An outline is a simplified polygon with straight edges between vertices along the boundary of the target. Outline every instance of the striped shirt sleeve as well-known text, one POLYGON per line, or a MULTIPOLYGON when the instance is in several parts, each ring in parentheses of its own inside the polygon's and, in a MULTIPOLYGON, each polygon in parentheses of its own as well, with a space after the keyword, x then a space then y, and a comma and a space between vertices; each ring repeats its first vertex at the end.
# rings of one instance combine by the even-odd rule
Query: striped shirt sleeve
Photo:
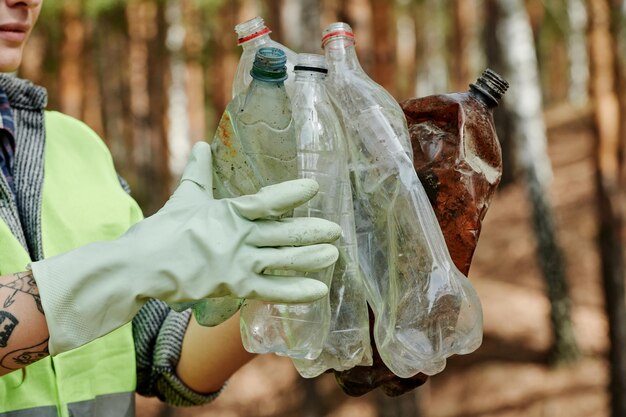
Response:
POLYGON ((191 314, 190 310, 178 313, 170 309, 165 302, 154 300, 150 300, 133 319, 133 333, 136 347, 137 385, 137 392, 144 396, 155 396, 169 405, 181 407, 202 405, 210 402, 218 396, 221 391, 205 395, 196 392, 187 387, 174 372, 180 357, 182 342, 191 314))

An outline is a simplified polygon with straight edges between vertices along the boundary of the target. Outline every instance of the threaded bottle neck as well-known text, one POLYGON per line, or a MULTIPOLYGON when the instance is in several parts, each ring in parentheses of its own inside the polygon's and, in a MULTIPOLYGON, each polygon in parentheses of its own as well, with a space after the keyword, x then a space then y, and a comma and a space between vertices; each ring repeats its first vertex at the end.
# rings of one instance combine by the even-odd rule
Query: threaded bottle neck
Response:
POLYGON ((507 90, 509 86, 508 82, 498 74, 490 69, 486 69, 475 83, 470 84, 470 91, 479 96, 485 103, 489 107, 497 107, 500 100, 507 90))
POLYGON ((265 35, 269 35, 271 31, 265 24, 264 20, 258 16, 254 18, 236 25, 235 30, 238 36, 238 45, 241 45, 265 35))
POLYGON ((350 25, 344 22, 336 22, 332 23, 325 28, 322 35, 322 48, 326 50, 330 43, 341 45, 345 47, 355 45, 355 39, 353 31, 350 25))
POLYGON ((358 60, 355 47, 355 38, 352 29, 347 23, 341 22, 331 23, 323 32, 322 39, 322 46, 325 52, 328 67, 332 69, 333 76, 341 76, 340 69, 345 69, 359 72, 363 71, 358 60))
POLYGON ((300 53, 298 57, 297 65, 294 66, 294 70, 296 75, 296 80, 323 80, 326 76, 328 72, 324 55, 300 53))
POLYGON ((253 79, 268 82, 283 82, 287 77, 287 71, 286 64, 287 60, 285 52, 278 48, 268 47, 262 47, 257 52, 250 73, 253 79))

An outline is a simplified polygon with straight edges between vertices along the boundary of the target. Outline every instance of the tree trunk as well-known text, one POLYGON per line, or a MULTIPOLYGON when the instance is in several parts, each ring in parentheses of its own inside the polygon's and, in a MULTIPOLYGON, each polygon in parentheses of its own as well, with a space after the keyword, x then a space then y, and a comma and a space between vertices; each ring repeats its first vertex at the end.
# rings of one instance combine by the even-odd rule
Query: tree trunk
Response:
MULTIPOLYGON (((213 99, 212 106, 215 110, 213 126, 217 126, 218 121, 232 96, 232 83, 234 75, 241 53, 241 48, 237 46, 237 39, 234 33, 234 27, 243 20, 253 18, 249 16, 243 17, 243 12, 240 16, 239 1, 227 1, 217 10, 220 17, 215 23, 214 35, 210 40, 209 50, 212 58, 210 64, 205 71, 207 95, 213 99)), ((273 27, 267 26, 273 31, 273 27)), ((211 125, 206 127, 210 129, 211 125)))
POLYGON ((588 89, 589 67, 588 56, 586 48, 586 38, 585 33, 587 25, 587 12, 583 0, 567 0, 567 11, 569 27, 567 38, 568 55, 569 65, 569 81, 568 98, 571 103, 578 105, 583 105, 587 102, 588 96, 588 89))
POLYGON ((547 151, 547 141, 542 108, 538 68, 531 26, 522 0, 497 0, 498 10, 500 16, 497 30, 499 47, 501 52, 504 66, 504 78, 508 80, 511 86, 510 91, 504 98, 505 105, 512 115, 512 132, 520 167, 524 173, 524 178, 533 210, 532 221, 537 242, 537 254, 547 289, 547 294, 551 304, 550 316, 554 338, 551 359, 557 362, 570 362, 576 360, 579 355, 570 316, 570 301, 566 279, 565 264, 557 238, 553 211, 547 193, 551 177, 551 169, 547 151))
POLYGON ((373 67, 372 78, 387 90, 394 96, 396 96, 396 91, 395 80, 396 76, 395 45, 395 30, 393 30, 393 24, 395 20, 393 17, 393 3, 387 0, 370 0, 371 9, 375 22, 370 26, 372 30, 373 52, 373 67))
POLYGON ((264 0, 266 12, 264 15, 264 18, 267 25, 272 31, 272 39, 282 43, 284 42, 284 36, 282 23, 281 16, 282 12, 283 0, 264 0))
POLYGON ((620 118, 616 79, 615 75, 614 46, 610 28, 610 6, 608 0, 589 0, 589 53, 591 69, 590 85, 594 108, 594 121, 596 132, 595 158, 599 229, 598 241, 599 245, 607 316, 608 316, 610 345, 609 351, 610 373, 611 417, 626 417, 626 357, 623 352, 626 345, 626 316, 624 279, 625 275, 624 260, 624 247, 622 239, 624 199, 619 182, 619 173, 620 169, 619 156, 621 152, 619 137, 619 122, 620 118))
POLYGON ((396 41, 396 63, 397 67, 396 86, 397 92, 396 99, 400 102, 414 97, 413 94, 415 90, 415 77, 418 65, 416 56, 417 54, 417 44, 420 42, 418 38, 422 37, 422 31, 417 29, 417 22, 419 15, 419 7, 413 4, 405 4, 396 0, 396 14, 397 24, 396 41))
POLYGON ((63 42, 62 40, 59 74, 59 88, 60 110, 69 115, 80 119, 82 115, 84 86, 82 77, 83 73, 83 63, 82 59, 85 37, 85 30, 81 15, 81 4, 77 1, 66 1, 63 5, 62 14, 63 42))
POLYGON ((82 70, 84 74, 83 79, 84 86, 83 97, 84 95, 81 121, 82 120, 103 138, 105 134, 103 120, 102 98, 100 86, 97 74, 97 55, 93 33, 93 19, 85 23, 85 45, 83 57, 84 66, 82 70))
POLYGON ((148 189, 151 193, 151 207, 155 211, 161 208, 173 191, 173 185, 170 181, 168 146, 168 120, 166 116, 168 108, 167 92, 169 88, 169 55, 166 48, 166 37, 165 6, 163 2, 153 2, 154 12, 151 23, 153 32, 148 40, 148 61, 149 77, 148 90, 150 102, 149 109, 150 131, 150 145, 153 158, 151 165, 151 174, 149 180, 148 189))
POLYGON ((477 75, 473 73, 472 62, 472 56, 476 51, 471 47, 475 44, 474 40, 476 36, 478 25, 477 11, 478 7, 476 0, 453 0, 453 25, 452 48, 453 53, 452 58, 452 87, 454 91, 463 91, 467 90, 469 83, 473 82, 477 75))
POLYGON ((425 0, 422 6, 423 13, 421 13, 420 20, 417 26, 420 27, 423 34, 423 43, 417 45, 418 49, 417 55, 420 62, 419 70, 416 75, 415 97, 421 97, 433 94, 437 94, 448 91, 448 74, 449 70, 444 53, 446 49, 446 34, 443 28, 447 27, 445 23, 447 18, 447 10, 445 2, 438 0, 425 0))
POLYGON ((185 166, 189 153, 190 119, 188 109, 189 105, 186 85, 187 81, 187 76, 183 49, 187 32, 184 24, 181 0, 168 0, 166 4, 167 10, 167 31, 169 58, 169 74, 171 82, 168 94, 168 110, 169 128, 168 135, 169 161, 169 168, 173 178, 180 178, 185 166))
POLYGON ((134 194, 137 188, 137 181, 133 156, 132 132, 128 116, 130 112, 129 89, 127 71, 129 51, 126 27, 119 22, 125 22, 125 8, 119 7, 98 17, 97 23, 99 30, 94 31, 95 58, 96 72, 101 91, 103 103, 115 103, 115 105, 106 105, 102 106, 104 138, 112 154, 120 173, 129 183, 134 194), (116 68, 111 68, 110 62, 120 63, 116 68))
MULTIPOLYGON (((511 136, 508 132, 512 131, 511 122, 512 116, 505 106, 498 106, 494 111, 494 120, 496 124, 496 129, 502 152, 502 164, 503 170, 499 190, 513 183, 516 179, 517 167, 516 162, 514 145, 511 136)), ((505 70, 503 62, 501 50, 498 44, 497 28, 499 25, 500 15, 497 0, 486 0, 485 5, 485 22, 483 34, 483 41, 485 46, 487 62, 487 66, 499 74, 505 74, 505 70)))
POLYGON ((320 49, 321 41, 321 30, 323 29, 320 24, 321 18, 321 6, 319 0, 301 0, 300 17, 300 28, 302 39, 300 50, 304 52, 313 53, 321 53, 320 49))
POLYGON ((168 184, 165 173, 164 150, 163 123, 166 110, 163 95, 163 65, 167 66, 167 62, 161 52, 163 41, 160 37, 159 31, 162 5, 144 0, 137 0, 128 4, 126 9, 129 35, 130 112, 132 119, 133 156, 138 172, 138 185, 135 194, 146 214, 150 215, 163 205, 168 184))

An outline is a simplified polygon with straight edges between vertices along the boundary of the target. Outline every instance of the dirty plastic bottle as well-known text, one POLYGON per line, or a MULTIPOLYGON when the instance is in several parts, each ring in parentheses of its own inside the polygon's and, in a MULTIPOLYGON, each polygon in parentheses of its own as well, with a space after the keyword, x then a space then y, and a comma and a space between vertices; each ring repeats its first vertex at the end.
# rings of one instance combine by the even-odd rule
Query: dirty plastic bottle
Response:
MULTIPOLYGON (((320 192, 305 204, 294 209, 293 217, 320 217, 338 223, 342 189, 340 179, 341 166, 334 161, 339 152, 337 139, 328 135, 325 117, 332 108, 328 109, 325 114, 320 114, 315 107, 319 102, 321 89, 316 87, 323 75, 319 72, 308 72, 308 78, 300 71, 296 71, 297 85, 292 102, 293 131, 298 153, 298 177, 315 179, 320 187, 320 192)), ((245 303, 242 312, 242 336, 244 345, 247 350, 257 353, 275 353, 285 357, 315 359, 322 351, 329 330, 330 316, 330 308, 328 296, 311 303, 293 304, 282 304, 249 301, 245 303)), ((309 277, 317 279, 330 286, 335 265, 318 272, 306 273, 309 277)))
POLYGON ((359 65, 354 46, 354 36, 349 24, 333 23, 323 31, 323 44, 329 68, 327 83, 328 90, 341 115, 348 139, 360 265, 368 293, 368 300, 375 316, 374 335, 376 346, 384 363, 397 376, 408 378, 421 372, 432 375, 442 371, 449 355, 471 353, 482 342, 482 311, 476 291, 451 260, 435 215, 413 166, 405 118, 397 103, 390 105, 359 65))
MULTIPOLYGON (((225 109, 211 144, 213 160, 214 194, 217 198, 226 198, 256 193, 262 187, 297 178, 297 152, 291 114, 291 104, 284 87, 284 81, 287 77, 286 68, 286 54, 280 49, 268 47, 259 49, 256 53, 251 73, 254 80, 247 91, 234 97, 225 109)), ((236 313, 243 304, 243 300, 229 297, 219 297, 186 304, 192 307, 194 315, 200 325, 213 326, 222 322, 236 313)))
MULTIPOLYGON (((493 111, 508 87, 508 83, 496 73, 487 68, 467 92, 440 94, 406 100, 400 104, 406 116, 414 155, 414 166, 434 209, 453 261, 462 274, 468 275, 473 254, 479 239, 482 223, 502 174, 502 158, 493 118, 493 111)), ((357 367, 335 374, 340 386, 347 394, 358 396, 379 387, 389 396, 401 395, 424 383, 427 376, 419 374, 411 378, 398 378, 379 360, 375 357, 372 367, 357 367)))
POLYGON ((232 99, 222 116, 212 143, 215 192, 219 198, 253 194, 265 186, 297 178, 297 150, 292 120, 291 103, 285 89, 284 82, 287 78, 285 53, 281 49, 270 47, 257 50, 251 73, 253 80, 248 90, 232 99))
POLYGON ((493 118, 493 111, 508 87, 508 83, 494 71, 487 68, 467 92, 442 94, 407 100, 400 104, 407 118, 414 155, 414 165, 437 216, 453 260, 460 271, 467 275, 480 233, 481 224, 502 175, 502 158, 493 118))
POLYGON ((303 377, 315 377, 329 369, 348 369, 360 364, 371 364, 371 352, 367 308, 364 287, 359 273, 352 199, 347 162, 348 158, 344 134, 323 83, 327 73, 324 56, 315 54, 299 54, 298 63, 295 67, 295 91, 292 100, 294 124, 297 136, 300 176, 317 180, 320 185, 320 193, 307 204, 294 210, 294 216, 313 216, 320 217, 339 223, 344 233, 337 243, 340 255, 335 267, 318 274, 310 274, 330 286, 329 297, 312 304, 308 308, 289 316, 297 318, 299 343, 309 351, 305 359, 294 359, 294 364, 303 377))
MULTIPOLYGON (((250 74, 256 51, 262 47, 272 47, 280 49, 284 51, 287 58, 286 66, 288 74, 293 74, 293 68, 297 61, 297 54, 285 46, 271 39, 270 36, 271 31, 265 24, 264 19, 258 16, 254 18, 236 25, 235 30, 238 36, 238 43, 243 49, 233 82, 232 87, 232 98, 245 92, 253 79, 250 74)), ((285 81, 286 90, 290 96, 293 92, 293 87, 294 81, 293 77, 289 77, 285 81)))

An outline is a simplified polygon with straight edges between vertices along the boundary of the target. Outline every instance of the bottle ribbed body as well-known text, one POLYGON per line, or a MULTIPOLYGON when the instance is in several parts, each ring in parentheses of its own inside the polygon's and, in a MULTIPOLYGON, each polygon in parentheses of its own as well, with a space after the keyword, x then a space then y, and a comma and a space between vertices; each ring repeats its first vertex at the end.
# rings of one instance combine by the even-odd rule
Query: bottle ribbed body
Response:
POLYGON ((365 292, 359 272, 353 209, 349 179, 347 150, 343 130, 326 91, 324 80, 327 72, 324 56, 300 53, 298 63, 295 68, 296 80, 295 91, 292 102, 294 122, 297 134, 299 169, 301 177, 315 179, 320 185, 320 193, 307 204, 295 209, 294 216, 312 216, 325 218, 342 225, 343 235, 336 244, 340 254, 339 260, 333 268, 310 275, 330 285, 329 297, 310 305, 306 315, 314 319, 304 321, 313 324, 307 337, 310 341, 309 354, 303 359, 295 359, 294 364, 303 377, 314 377, 330 369, 343 370, 362 364, 371 364, 371 352, 365 292))
MULTIPOLYGON (((287 75, 285 65, 286 57, 282 50, 275 48, 260 48, 255 55, 253 74, 255 78, 245 92, 234 97, 224 111, 211 144, 213 161, 214 195, 218 198, 226 198, 256 193, 262 187, 297 178, 297 151, 291 114, 291 104, 284 85, 284 80, 287 75)), ((227 316, 234 314, 243 301, 238 299, 218 298, 204 301, 194 307, 194 313, 200 324, 212 325, 214 317, 227 316)))
POLYGON ((398 103, 365 75, 357 60, 352 32, 346 23, 337 23, 329 26, 324 32, 323 43, 329 67, 328 90, 335 105, 339 110, 348 139, 359 261, 368 293, 368 300, 375 316, 374 331, 376 346, 385 364, 398 376, 408 378, 420 372, 431 374, 440 372, 445 366, 446 358, 452 354, 472 352, 480 345, 482 338, 482 313, 479 300, 469 281, 459 272, 451 261, 439 225, 422 186, 413 167, 410 142, 406 121, 398 103))
MULTIPOLYGON (((296 79, 294 95, 292 101, 292 115, 298 154, 298 173, 300 177, 314 179, 320 186, 320 193, 303 205, 294 209, 293 217, 319 217, 339 223, 341 219, 343 196, 347 182, 346 155, 341 129, 322 84, 325 69, 316 67, 300 68, 296 66, 296 79)), ((291 305, 257 302, 246 302, 242 309, 242 339, 247 350, 259 353, 274 353, 296 359, 313 361, 320 356, 330 333, 331 325, 330 297, 310 303, 291 305)), ((322 271, 307 274, 307 276, 320 280, 332 288, 332 281, 335 274, 335 265, 322 271)))

